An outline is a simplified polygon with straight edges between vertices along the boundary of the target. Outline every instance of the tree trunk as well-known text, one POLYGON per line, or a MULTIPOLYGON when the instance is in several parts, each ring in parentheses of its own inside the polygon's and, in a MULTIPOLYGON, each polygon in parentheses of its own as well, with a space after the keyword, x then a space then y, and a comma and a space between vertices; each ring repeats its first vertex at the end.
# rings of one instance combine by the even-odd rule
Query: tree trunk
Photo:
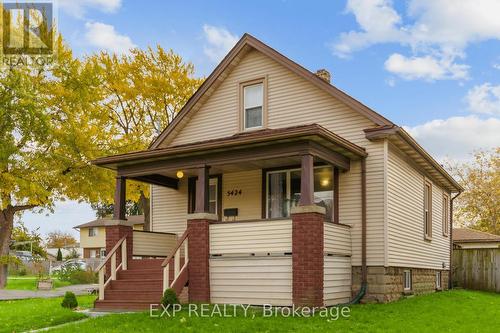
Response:
POLYGON ((0 262, 0 289, 6 288, 5 287, 7 283, 8 268, 7 257, 9 254, 9 248, 12 230, 13 229, 14 211, 10 206, 0 212, 0 258, 4 258, 0 262))
POLYGON ((144 216, 144 231, 151 231, 150 218, 150 199, 146 197, 142 191, 141 190, 140 199, 140 203, 144 216))

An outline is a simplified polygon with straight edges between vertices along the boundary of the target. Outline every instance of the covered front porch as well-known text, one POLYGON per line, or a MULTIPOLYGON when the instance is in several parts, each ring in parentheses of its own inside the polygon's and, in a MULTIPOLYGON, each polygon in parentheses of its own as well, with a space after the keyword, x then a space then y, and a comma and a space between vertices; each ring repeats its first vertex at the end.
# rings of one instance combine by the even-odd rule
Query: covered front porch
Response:
MULTIPOLYGON (((163 263, 163 289, 171 287, 180 292, 185 286, 189 286, 189 300, 198 302, 288 305, 294 304, 329 305, 350 301, 351 295, 351 243, 350 226, 342 223, 339 218, 340 179, 344 173, 348 173, 354 163, 360 164, 360 178, 364 178, 364 160, 367 155, 364 150, 316 124, 276 130, 263 130, 235 135, 231 137, 99 159, 94 163, 117 171, 114 220, 124 220, 126 179, 143 181, 176 192, 183 202, 186 222, 184 232, 177 231, 177 244, 163 263), (239 183, 252 183, 251 191, 239 183), (252 174, 255 178, 245 179, 244 174, 252 174)), ((363 189, 359 194, 360 206, 365 207, 363 189)), ((165 201, 165 205, 176 203, 165 201)))

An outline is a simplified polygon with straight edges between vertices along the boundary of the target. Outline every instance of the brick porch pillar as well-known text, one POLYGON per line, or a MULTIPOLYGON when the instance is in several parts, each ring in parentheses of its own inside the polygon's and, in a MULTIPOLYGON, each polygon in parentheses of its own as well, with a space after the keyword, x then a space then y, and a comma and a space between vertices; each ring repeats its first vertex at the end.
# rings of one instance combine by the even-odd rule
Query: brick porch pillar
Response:
POLYGON ((293 272, 292 293, 293 303, 298 306, 323 306, 324 258, 324 232, 325 208, 314 205, 314 160, 313 156, 309 154, 304 154, 301 159, 301 193, 299 206, 293 208, 291 212, 292 224, 292 266, 293 272))
POLYGON ((293 280, 292 286, 293 304, 300 306, 323 306, 324 302, 323 297, 324 269, 324 232, 325 208, 313 205, 307 206, 299 206, 292 209, 292 258, 293 280))
MULTIPOLYGON (((106 254, 110 253, 110 252, 116 244, 122 237, 127 236, 126 244, 127 248, 127 255, 129 262, 132 258, 133 248, 133 229, 131 226, 127 226, 120 224, 121 220, 112 220, 110 224, 106 225, 105 229, 106 235, 106 254)), ((117 267, 121 262, 121 251, 119 248, 116 253, 117 261, 117 267)), ((106 276, 110 276, 110 271, 111 265, 109 262, 106 266, 106 276)))
POLYGON ((188 270, 189 292, 189 302, 197 302, 210 303, 210 297, 209 255, 209 225, 211 221, 217 221, 219 216, 209 213, 209 166, 203 165, 198 168, 197 173, 198 175, 196 185, 195 214, 188 214, 187 228, 189 233, 188 239, 189 266, 188 270))
POLYGON ((188 242, 189 264, 188 274, 189 284, 189 302, 197 302, 210 303, 210 287, 209 264, 209 222, 218 220, 218 215, 206 213, 195 213, 188 215, 187 227, 189 231, 188 242))

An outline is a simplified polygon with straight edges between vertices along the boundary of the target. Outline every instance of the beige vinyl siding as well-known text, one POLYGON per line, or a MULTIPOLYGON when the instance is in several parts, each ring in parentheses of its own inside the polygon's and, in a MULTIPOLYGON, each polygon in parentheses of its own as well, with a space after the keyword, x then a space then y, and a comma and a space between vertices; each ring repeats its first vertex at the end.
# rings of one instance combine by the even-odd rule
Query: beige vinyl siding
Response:
POLYGON ((152 231, 157 232, 166 232, 175 233, 178 235, 182 235, 186 229, 187 223, 187 179, 182 179, 179 183, 179 190, 153 185, 151 187, 151 211, 152 231))
POLYGON ((89 236, 89 228, 85 227, 80 229, 80 247, 83 248, 106 248, 106 234, 105 227, 96 227, 97 229, 97 235, 90 237, 89 236))
POLYGON ((352 253, 351 237, 350 232, 350 228, 344 226, 338 225, 331 223, 324 223, 324 252, 328 254, 335 254, 346 255, 350 256, 352 253))
MULTIPOLYGON (((250 51, 232 71, 211 96, 181 129, 175 137, 166 139, 169 146, 229 136, 238 132, 238 83, 266 76, 268 85, 268 128, 276 128, 317 123, 348 140, 366 149, 369 155, 367 159, 367 265, 384 265, 384 243, 384 142, 371 142, 366 139, 363 129, 375 126, 372 122, 314 85, 257 51, 250 51)), ((353 265, 361 265, 360 252, 361 244, 360 229, 361 225, 360 210, 360 171, 359 162, 352 165, 352 170, 340 175, 341 186, 340 191, 340 222, 352 225, 353 265)))
POLYGON ((238 208, 238 215, 235 220, 243 220, 260 219, 262 214, 261 208, 262 194, 262 172, 260 169, 250 171, 227 173, 223 174, 222 181, 222 205, 223 209, 232 208, 238 208), (232 196, 228 196, 227 192, 233 190, 241 190, 241 195, 232 196))
POLYGON ((442 235, 442 200, 443 190, 431 180, 432 186, 432 241, 424 240, 424 183, 426 178, 403 157, 392 145, 389 149, 388 162, 388 265, 390 266, 443 269, 443 262, 449 270, 449 264, 450 238, 442 235))
POLYGON ((287 257, 259 257, 210 259, 209 264, 211 303, 239 304, 249 304, 256 305, 269 304, 277 306, 290 306, 292 303, 292 259, 290 255, 287 257))
POLYGON ((324 291, 323 289, 324 302, 326 306, 349 302, 351 297, 351 257, 347 256, 325 256, 324 259, 324 291))
POLYGON ((291 252, 292 244, 292 224, 291 220, 280 220, 276 221, 266 221, 252 222, 234 223, 214 224, 210 225, 210 254, 216 254, 220 255, 229 254, 241 254, 248 255, 253 254, 280 253, 291 252))
POLYGON ((173 234, 152 233, 148 232, 134 231, 133 234, 133 256, 140 256, 166 257, 172 254, 177 242, 177 235, 173 234))

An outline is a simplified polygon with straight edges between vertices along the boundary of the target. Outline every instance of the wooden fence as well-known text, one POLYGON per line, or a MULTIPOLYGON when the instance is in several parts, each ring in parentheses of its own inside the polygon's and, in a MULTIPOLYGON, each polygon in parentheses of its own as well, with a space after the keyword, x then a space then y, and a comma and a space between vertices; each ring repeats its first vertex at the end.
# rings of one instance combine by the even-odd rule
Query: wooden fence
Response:
POLYGON ((462 288, 479 290, 500 292, 500 248, 495 249, 455 249, 453 252, 453 279, 454 285, 462 288))

